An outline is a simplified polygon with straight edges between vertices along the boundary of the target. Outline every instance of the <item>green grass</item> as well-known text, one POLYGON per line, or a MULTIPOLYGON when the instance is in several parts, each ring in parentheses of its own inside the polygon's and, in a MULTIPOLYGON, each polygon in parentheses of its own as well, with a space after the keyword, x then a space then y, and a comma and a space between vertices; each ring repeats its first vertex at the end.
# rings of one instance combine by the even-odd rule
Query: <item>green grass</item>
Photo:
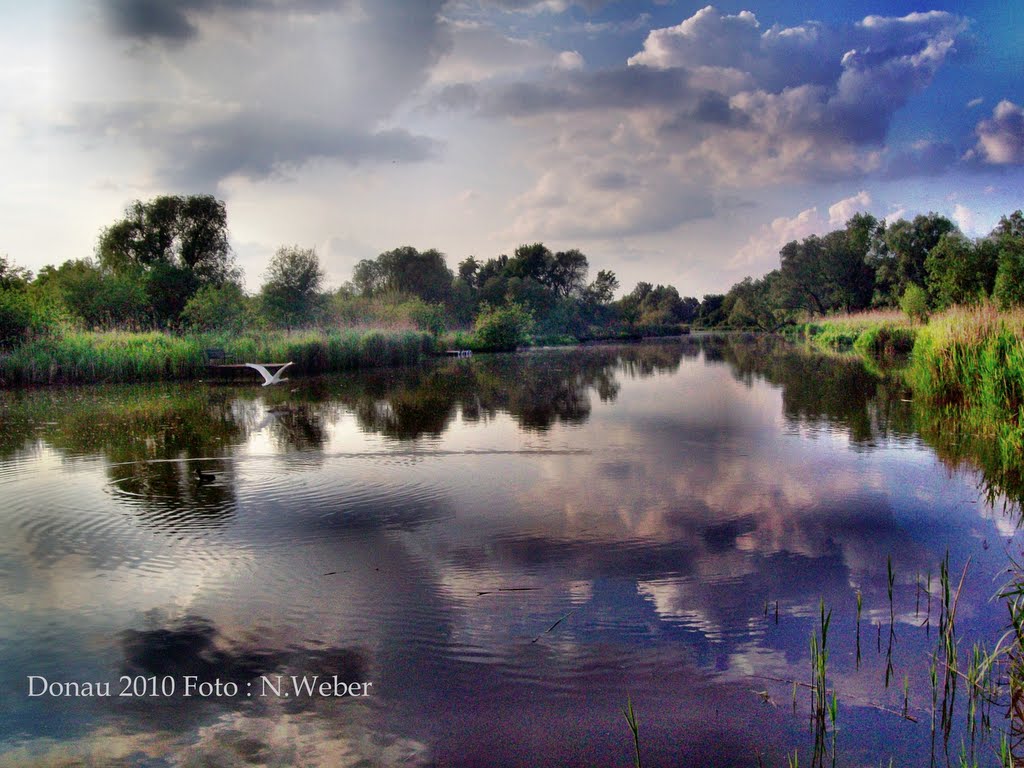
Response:
POLYGON ((970 431, 995 439, 1003 469, 1010 473, 1024 463, 1024 311, 999 312, 990 306, 968 310, 959 308, 935 317, 919 332, 906 377, 916 399, 921 399, 944 415, 953 415, 970 431))
POLYGON ((1024 456, 1024 311, 998 311, 992 304, 968 308, 954 308, 933 316, 928 323, 920 325, 887 313, 868 313, 830 318, 805 326, 805 332, 815 345, 828 349, 853 349, 869 359, 885 358, 893 353, 910 352, 910 363, 903 374, 916 399, 965 419, 973 426, 999 436, 1002 445, 1019 457, 1024 456))
POLYGON ((309 374, 414 363, 434 350, 434 337, 424 332, 363 329, 329 330, 275 331, 237 336, 206 334, 181 336, 158 332, 68 332, 58 337, 36 339, 0 356, 0 384, 7 386, 67 383, 132 382, 201 378, 208 374, 204 353, 207 348, 222 348, 240 362, 295 362, 295 372, 309 374))
POLYGON ((993 487, 1016 492, 1024 490, 1024 357, 1024 309, 1000 311, 990 304, 973 307, 956 307, 933 315, 926 324, 917 324, 892 313, 871 313, 826 318, 803 328, 811 344, 825 351, 845 350, 859 353, 870 367, 881 366, 886 375, 895 375, 910 391, 917 406, 919 428, 929 441, 937 441, 941 453, 946 442, 964 440, 984 447, 982 462, 993 487), (910 352, 906 365, 899 363, 898 353, 910 352))
POLYGON ((913 323, 903 314, 892 310, 876 310, 867 312, 829 316, 806 324, 801 327, 802 335, 817 346, 830 350, 848 351, 854 350, 867 356, 877 357, 911 351, 919 327, 913 323))

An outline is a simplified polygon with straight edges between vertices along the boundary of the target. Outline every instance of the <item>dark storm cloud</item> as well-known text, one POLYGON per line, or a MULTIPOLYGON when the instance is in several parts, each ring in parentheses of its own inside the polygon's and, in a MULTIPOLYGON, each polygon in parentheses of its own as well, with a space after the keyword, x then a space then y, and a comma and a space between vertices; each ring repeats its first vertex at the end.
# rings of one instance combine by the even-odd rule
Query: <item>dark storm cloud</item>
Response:
POLYGON ((724 127, 743 127, 749 124, 750 120, 749 115, 731 107, 727 98, 720 94, 711 92, 698 96, 696 102, 676 112, 674 116, 662 124, 661 129, 663 134, 682 133, 692 130, 695 124, 709 124, 724 127))
POLYGON ((347 5, 349 0, 302 0, 286 3, 279 0, 101 0, 103 9, 112 31, 118 36, 147 41, 184 42, 198 35, 195 18, 221 10, 305 11, 310 12, 334 10, 347 5))
POLYGON ((620 171, 609 171, 590 175, 585 179, 592 188, 600 190, 619 190, 627 188, 636 184, 637 180, 620 171))
MULTIPOLYGON (((573 111, 608 108, 617 109, 632 109, 678 102, 690 96, 687 73, 676 70, 656 70, 645 67, 629 67, 591 72, 559 73, 546 82, 520 82, 488 89, 475 88, 480 113, 491 116, 522 117, 558 111, 573 111)), ((474 101, 465 100, 460 106, 472 105, 474 101)))
POLYGON ((336 160, 354 165, 362 163, 406 163, 424 161, 438 154, 442 145, 435 140, 400 129, 380 130, 333 126, 325 121, 290 119, 274 114, 252 110, 222 118, 198 119, 185 127, 169 128, 168 112, 174 107, 149 103, 138 103, 108 108, 97 106, 80 107, 62 131, 80 137, 88 146, 103 140, 125 136, 146 145, 157 157, 159 174, 165 181, 186 186, 210 187, 229 176, 238 175, 253 179, 263 179, 294 170, 314 159, 336 160))
POLYGON ((476 88, 471 84, 465 82, 446 86, 436 95, 428 106, 429 111, 472 109, 478 105, 479 95, 476 88))
POLYGON ((366 162, 401 163, 422 161, 437 154, 441 144, 390 122, 395 110, 424 83, 436 61, 451 47, 450 32, 438 16, 445 0, 374 0, 360 4, 358 13, 338 13, 354 6, 351 0, 98 0, 112 31, 137 42, 171 46, 153 57, 141 47, 132 52, 154 75, 143 90, 128 81, 116 101, 70 107, 58 128, 91 148, 114 142, 141 147, 152 159, 152 167, 164 182, 208 188, 233 175, 261 179, 288 172, 320 158, 354 164, 366 162), (235 33, 203 25, 203 18, 228 14, 235 33))
POLYGON ((163 155, 168 159, 161 170, 165 177, 183 183, 207 185, 232 175, 240 175, 253 179, 263 179, 296 168, 313 159, 339 160, 350 164, 399 162, 404 163, 422 161, 436 155, 440 146, 435 140, 400 130, 365 132, 332 128, 313 122, 277 121, 269 117, 244 115, 218 124, 198 126, 188 133, 165 139, 163 155))

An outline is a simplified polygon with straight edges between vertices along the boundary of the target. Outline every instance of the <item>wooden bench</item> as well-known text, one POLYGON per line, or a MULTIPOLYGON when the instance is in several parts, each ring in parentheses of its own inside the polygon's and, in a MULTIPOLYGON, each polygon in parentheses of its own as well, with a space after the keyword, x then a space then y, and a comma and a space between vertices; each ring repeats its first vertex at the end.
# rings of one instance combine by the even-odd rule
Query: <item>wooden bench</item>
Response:
POLYGON ((215 367, 227 364, 229 360, 233 359, 233 356, 228 355, 224 349, 218 348, 211 348, 203 350, 206 361, 207 367, 215 367))

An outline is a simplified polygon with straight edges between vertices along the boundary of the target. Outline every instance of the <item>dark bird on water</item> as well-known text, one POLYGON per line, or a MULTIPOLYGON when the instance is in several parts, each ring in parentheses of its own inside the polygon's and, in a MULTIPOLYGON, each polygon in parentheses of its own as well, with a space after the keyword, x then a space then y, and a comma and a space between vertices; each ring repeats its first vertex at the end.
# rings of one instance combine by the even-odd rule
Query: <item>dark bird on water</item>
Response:
POLYGON ((207 473, 202 471, 198 466, 195 471, 198 479, 200 483, 209 483, 215 481, 216 475, 212 473, 207 473))

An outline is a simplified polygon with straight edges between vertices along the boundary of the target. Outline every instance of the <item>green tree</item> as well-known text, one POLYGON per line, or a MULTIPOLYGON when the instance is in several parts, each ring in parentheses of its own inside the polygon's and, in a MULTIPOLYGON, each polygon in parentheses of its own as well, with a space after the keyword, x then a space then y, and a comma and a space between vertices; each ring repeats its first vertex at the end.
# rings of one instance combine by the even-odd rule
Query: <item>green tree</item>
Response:
POLYGON ((952 232, 944 235, 929 253, 925 262, 928 290, 936 307, 943 308, 956 304, 976 303, 988 295, 987 284, 992 284, 989 275, 994 274, 994 257, 998 255, 990 248, 978 247, 958 232, 952 232))
POLYGON ((1024 305, 1024 214, 1019 210, 1008 216, 1003 216, 991 234, 983 242, 983 246, 996 253, 997 270, 992 293, 998 305, 1002 308, 1024 305))
POLYGON ((900 309, 911 318, 923 323, 928 319, 929 311, 928 295, 924 289, 915 283, 909 283, 900 301, 900 309))
POLYGON ((447 266, 444 254, 435 249, 431 249, 421 252, 410 246, 404 246, 381 254, 377 258, 380 277, 380 290, 415 295, 427 302, 447 302, 450 298, 454 275, 447 266))
POLYGON ((614 272, 610 270, 600 270, 594 281, 587 287, 585 295, 587 301, 592 304, 599 305, 603 305, 611 303, 614 298, 614 293, 619 287, 619 282, 614 272))
POLYGON ((774 332, 793 321, 795 313, 785 307, 783 298, 786 291, 786 286, 779 270, 774 270, 758 280, 748 277, 731 288, 728 295, 729 306, 728 324, 736 328, 750 328, 767 332, 774 332))
POLYGON ((261 301, 268 317, 274 322, 289 326, 301 325, 315 320, 320 307, 320 291, 325 276, 314 248, 306 249, 297 246, 280 247, 270 261, 261 292, 261 301))
POLYGON ((364 259, 357 263, 353 271, 352 286, 362 296, 371 297, 381 292, 384 288, 384 275, 380 265, 376 260, 364 259))
POLYGON ((147 202, 135 201, 126 208, 124 218, 104 230, 100 236, 97 252, 101 267, 119 275, 128 275, 145 284, 155 321, 164 324, 176 322, 189 298, 203 285, 218 285, 238 279, 239 273, 233 259, 228 239, 226 208, 223 202, 208 195, 192 196, 161 196, 147 202))
POLYGON ((1024 305, 1024 238, 1016 239, 1006 237, 1001 244, 998 256, 998 269, 994 287, 993 295, 998 305, 1001 309, 1024 305))
POLYGON ((0 289, 20 289, 26 287, 32 278, 32 273, 28 270, 18 266, 11 261, 7 255, 0 256, 0 289))
POLYGON ((822 237, 812 235, 801 242, 791 241, 780 250, 779 288, 785 287, 785 303, 792 308, 802 308, 814 313, 821 314, 840 309, 848 311, 862 309, 869 306, 874 288, 874 273, 867 260, 868 250, 875 222, 871 216, 859 215, 849 221, 847 228, 831 232, 822 237))
POLYGON ((0 285, 0 348, 7 348, 16 346, 24 341, 29 335, 33 327, 35 318, 31 301, 25 291, 12 288, 5 288, 0 285))
POLYGON ((585 282, 589 267, 587 257, 577 249, 555 253, 550 263, 547 273, 541 282, 551 289, 558 297, 565 298, 582 294, 585 288, 585 282))
POLYGON ((696 318, 696 322, 702 327, 708 328, 719 326, 726 322, 727 316, 724 311, 725 294, 706 294, 701 301, 696 318))
POLYGON ((474 332, 475 342, 480 348, 491 351, 513 351, 520 345, 526 343, 534 325, 532 313, 526 308, 512 301, 501 307, 494 307, 484 304, 476 319, 474 332))
POLYGON ((956 228, 950 220, 936 213, 916 216, 911 222, 901 218, 887 227, 884 234, 884 247, 880 249, 875 261, 879 300, 885 303, 895 303, 896 299, 904 294, 908 285, 914 283, 922 287, 926 286, 927 272, 925 264, 928 254, 945 234, 953 232, 956 228))
POLYGON ((58 319, 55 309, 40 297, 32 295, 29 282, 32 277, 31 272, 14 264, 5 256, 0 256, 0 348, 6 348, 18 345, 34 334, 47 333, 56 326, 58 319))
POLYGON ((791 241, 780 249, 781 273, 786 283, 790 299, 794 306, 805 308, 813 313, 824 314, 831 308, 823 263, 823 248, 821 238, 812 235, 801 242, 791 241))
POLYGON ((632 291, 620 300, 619 309, 623 318, 627 323, 634 324, 638 323, 646 325, 669 324, 691 322, 697 315, 700 304, 694 297, 682 298, 676 288, 671 285, 655 285, 641 280, 632 291))
POLYGON ((991 233, 991 237, 1001 240, 1007 238, 1014 240, 1024 240, 1024 212, 1018 210, 1008 216, 1002 216, 999 223, 991 233))
POLYGON ((466 285, 473 289, 478 287, 477 279, 482 265, 472 256, 470 256, 458 264, 458 279, 462 280, 466 285))
POLYGON ((520 245, 516 250, 513 257, 508 260, 503 270, 509 277, 529 278, 542 285, 548 282, 548 277, 555 257, 550 250, 541 243, 520 245))
POLYGON ((832 284, 831 301, 834 307, 849 311, 863 310, 870 305, 875 287, 875 274, 869 260, 873 239, 878 231, 878 221, 868 214, 857 214, 848 221, 844 229, 830 233, 824 237, 826 265, 828 277, 832 284))
POLYGON ((208 285, 201 288, 190 298, 182 313, 182 319, 191 329, 199 331, 229 331, 237 333, 254 324, 254 318, 247 298, 238 283, 229 282, 219 286, 208 285))

